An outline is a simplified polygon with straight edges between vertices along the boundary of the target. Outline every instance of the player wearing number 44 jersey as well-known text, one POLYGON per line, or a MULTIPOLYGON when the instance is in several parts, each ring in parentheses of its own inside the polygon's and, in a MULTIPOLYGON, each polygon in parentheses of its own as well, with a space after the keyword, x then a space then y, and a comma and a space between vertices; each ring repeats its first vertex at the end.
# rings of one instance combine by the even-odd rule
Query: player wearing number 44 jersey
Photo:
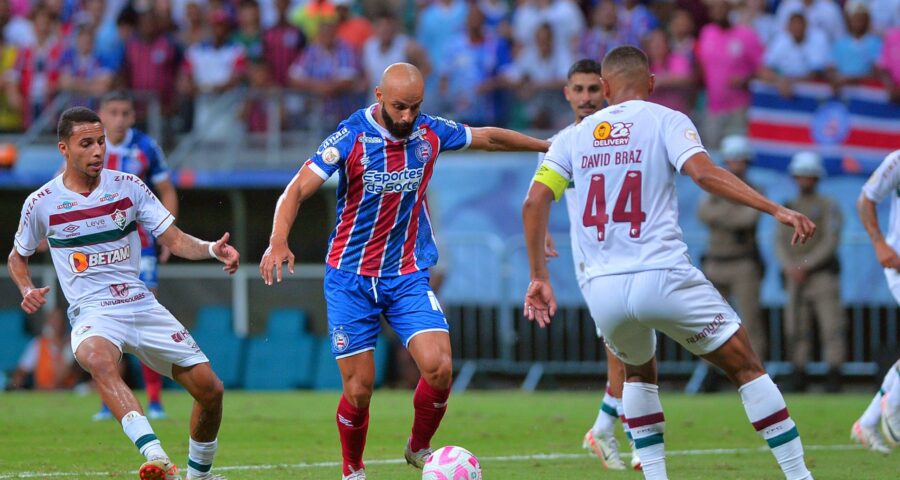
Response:
POLYGON ((523 211, 532 280, 525 297, 525 315, 545 327, 557 309, 553 291, 549 283, 544 244, 550 201, 561 196, 571 180, 583 211, 576 241, 585 258, 586 292, 591 314, 610 348, 625 364, 623 399, 626 420, 647 479, 667 479, 663 442, 665 421, 658 393, 655 354, 656 329, 722 369, 739 389, 749 419, 768 444, 788 480, 809 479, 798 431, 789 415, 783 397, 761 365, 736 314, 699 270, 690 264, 677 220, 676 171, 686 174, 707 191, 771 214, 779 221, 795 228, 794 241, 804 241, 814 233, 815 225, 802 215, 773 203, 710 160, 691 121, 683 114, 645 101, 654 88, 646 55, 636 47, 625 46, 611 50, 602 62, 602 87, 610 106, 590 116, 554 140, 528 194, 523 211))
POLYGON ((324 284, 332 346, 342 376, 343 390, 336 416, 343 454, 342 475, 345 480, 366 479, 362 457, 368 428, 368 409, 374 381, 374 350, 380 327, 380 315, 384 316, 410 352, 422 374, 413 398, 415 412, 411 434, 405 449, 406 462, 420 469, 431 452, 430 441, 445 414, 451 384, 452 364, 447 322, 429 283, 428 269, 436 264, 437 256, 425 194, 439 152, 465 149, 545 152, 550 143, 500 128, 475 128, 419 112, 424 96, 424 81, 418 69, 410 64, 400 63, 387 67, 376 90, 377 104, 358 111, 345 120, 298 172, 278 201, 270 244, 259 267, 266 284, 280 281, 285 261, 292 272, 294 258, 287 246, 287 237, 302 202, 315 192, 332 174, 339 173, 336 227, 330 238, 324 284))
POLYGON ((227 232, 218 242, 205 242, 186 234, 174 225, 174 217, 139 178, 131 174, 103 169, 106 139, 101 119, 90 109, 76 107, 63 112, 58 124, 59 150, 67 162, 64 172, 30 195, 26 200, 8 265, 11 276, 23 295, 22 308, 28 313, 35 313, 44 303, 48 287, 36 288, 31 279, 27 261, 46 238, 56 271, 69 305, 68 315, 73 328, 71 343, 76 360, 91 374, 101 397, 146 461, 139 470, 141 480, 181 480, 178 470, 167 456, 134 395, 121 378, 117 366, 123 352, 134 354, 146 365, 180 383, 195 399, 191 418, 187 480, 213 480, 221 477, 210 472, 217 445, 216 437, 221 422, 223 386, 189 332, 155 298, 139 278, 140 239, 136 228, 143 226, 174 254, 192 260, 215 258, 226 264, 224 269, 231 274, 238 269, 238 252, 227 244, 227 232))

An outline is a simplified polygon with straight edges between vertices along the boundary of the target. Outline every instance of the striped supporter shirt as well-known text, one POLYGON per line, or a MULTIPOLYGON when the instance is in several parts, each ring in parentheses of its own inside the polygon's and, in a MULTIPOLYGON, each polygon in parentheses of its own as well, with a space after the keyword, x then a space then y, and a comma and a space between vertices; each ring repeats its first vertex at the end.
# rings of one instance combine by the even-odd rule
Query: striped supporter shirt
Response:
POLYGON ((441 151, 466 149, 471 142, 471 132, 468 126, 438 117, 420 114, 416 120, 412 134, 404 139, 395 138, 375 121, 373 115, 379 114, 376 104, 355 113, 340 124, 337 131, 327 138, 305 165, 325 180, 338 171, 340 176, 337 192, 337 224, 329 239, 327 263, 334 268, 372 277, 389 277, 413 273, 433 266, 438 258, 425 194, 438 155, 441 151))

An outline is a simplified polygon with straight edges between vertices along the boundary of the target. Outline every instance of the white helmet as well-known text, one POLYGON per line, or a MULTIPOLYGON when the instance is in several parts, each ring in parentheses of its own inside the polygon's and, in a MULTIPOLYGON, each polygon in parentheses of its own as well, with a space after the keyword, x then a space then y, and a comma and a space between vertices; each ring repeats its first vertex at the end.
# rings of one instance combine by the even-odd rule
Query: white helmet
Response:
POLYGON ((788 168, 789 174, 796 177, 812 177, 819 178, 824 177, 826 173, 821 156, 815 152, 807 151, 802 151, 795 154, 792 158, 788 168))
POLYGON ((725 137, 722 141, 720 150, 722 157, 726 160, 751 160, 752 154, 749 141, 745 135, 733 134, 725 137))

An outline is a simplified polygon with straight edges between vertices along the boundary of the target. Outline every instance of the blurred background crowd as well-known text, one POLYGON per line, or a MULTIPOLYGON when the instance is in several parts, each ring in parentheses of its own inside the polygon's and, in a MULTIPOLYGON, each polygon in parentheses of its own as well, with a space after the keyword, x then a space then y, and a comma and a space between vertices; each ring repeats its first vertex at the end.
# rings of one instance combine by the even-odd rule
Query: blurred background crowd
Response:
MULTIPOLYGON (((900 100, 900 0, 707 0, 45 0, 0 0, 0 27, 3 33, 0 48, 0 132, 23 131, 60 92, 69 92, 68 103, 90 105, 99 94, 117 86, 159 98, 167 135, 187 132, 205 120, 216 97, 235 88, 286 89, 279 120, 285 129, 300 128, 313 117, 325 131, 356 109, 369 103, 383 67, 401 60, 418 65, 428 77, 427 111, 477 125, 493 124, 518 128, 557 129, 570 121, 561 91, 569 65, 579 58, 601 59, 609 49, 622 44, 641 45, 650 57, 657 87, 653 100, 691 115, 702 128, 705 145, 716 149, 726 133, 739 133, 745 128, 751 78, 771 79, 787 95, 793 81, 816 79, 840 85, 851 83, 882 83, 900 100), (308 97, 320 101, 312 117, 308 97)), ((252 95, 242 106, 240 119, 248 131, 263 131, 271 117, 252 95)))

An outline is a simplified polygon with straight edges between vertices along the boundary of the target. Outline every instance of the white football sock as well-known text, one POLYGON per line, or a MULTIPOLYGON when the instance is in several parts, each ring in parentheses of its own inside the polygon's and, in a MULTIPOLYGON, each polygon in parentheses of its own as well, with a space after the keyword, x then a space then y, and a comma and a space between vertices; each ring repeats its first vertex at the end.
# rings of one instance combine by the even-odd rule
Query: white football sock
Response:
POLYGON ((790 417, 781 393, 769 376, 766 374, 743 385, 739 389, 746 413, 753 426, 766 441, 788 480, 804 480, 812 477, 805 465, 802 445, 797 428, 790 417))
POLYGON ((217 446, 217 439, 211 442, 197 442, 191 437, 189 441, 188 474, 193 478, 202 478, 210 473, 217 446))
POLYGON ((633 382, 625 382, 623 390, 623 401, 626 420, 635 444, 636 453, 640 456, 645 480, 667 480, 664 447, 664 435, 665 421, 658 393, 658 386, 653 384, 633 382))
POLYGON ((162 457, 169 458, 161 447, 161 443, 154 433, 146 417, 135 411, 131 411, 122 418, 121 422, 124 432, 140 451, 148 460, 153 458, 162 457))
POLYGON ((607 390, 604 395, 599 411, 592 429, 593 435, 598 436, 610 437, 614 435, 615 423, 617 419, 618 415, 616 411, 617 400, 607 390))
POLYGON ((887 403, 891 408, 896 409, 900 408, 900 361, 898 361, 889 371, 886 376, 883 389, 887 393, 887 403))

